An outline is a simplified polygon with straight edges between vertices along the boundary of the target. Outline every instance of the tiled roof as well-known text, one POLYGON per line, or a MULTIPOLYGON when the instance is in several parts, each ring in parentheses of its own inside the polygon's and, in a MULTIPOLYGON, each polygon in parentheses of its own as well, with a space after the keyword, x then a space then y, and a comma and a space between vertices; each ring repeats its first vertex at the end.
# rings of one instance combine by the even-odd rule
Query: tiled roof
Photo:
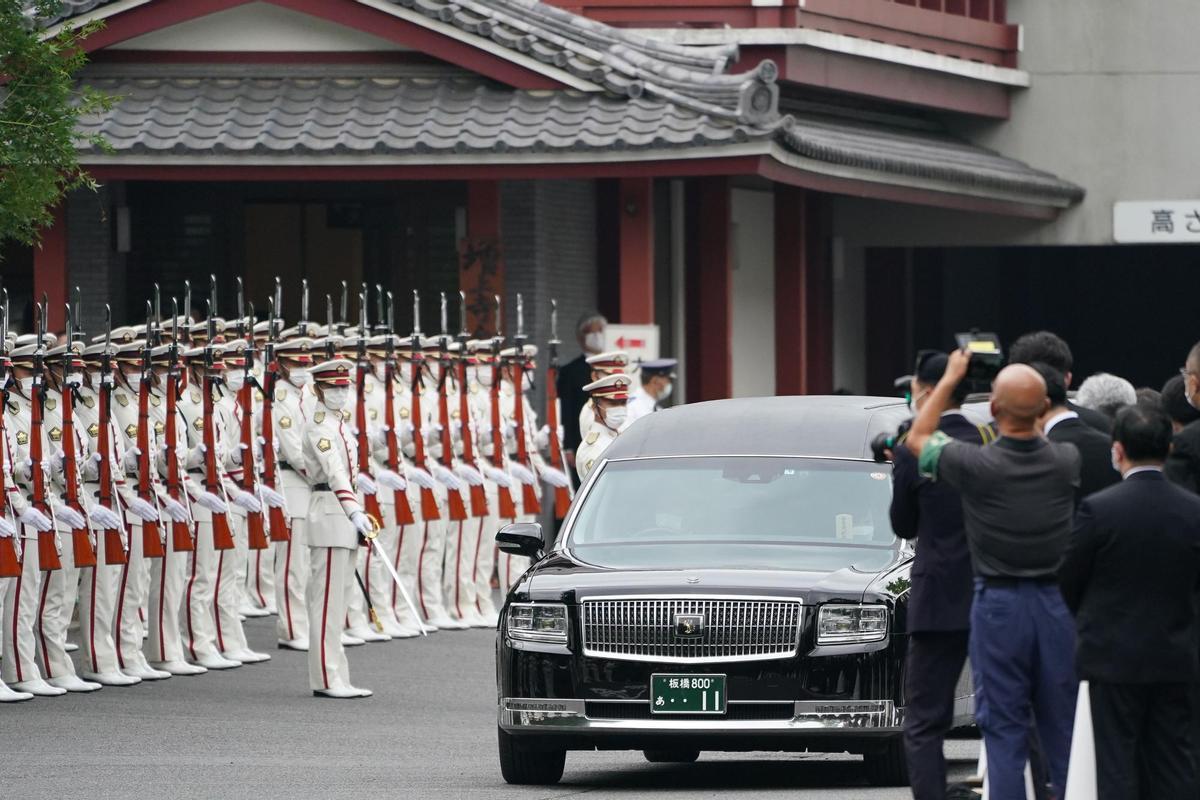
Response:
POLYGON ((48 27, 60 21, 85 14, 101 7, 117 0, 59 0, 60 4, 57 13, 49 17, 36 17, 37 10, 35 0, 25 0, 25 14, 29 19, 34 20, 43 27, 48 27))
POLYGON ((235 78, 175 78, 111 77, 89 79, 88 84, 120 98, 111 110, 82 121, 81 133, 102 135, 117 153, 369 154, 545 152, 691 146, 742 142, 769 134, 720 118, 714 118, 648 95, 632 99, 601 92, 507 90, 473 78, 235 78))

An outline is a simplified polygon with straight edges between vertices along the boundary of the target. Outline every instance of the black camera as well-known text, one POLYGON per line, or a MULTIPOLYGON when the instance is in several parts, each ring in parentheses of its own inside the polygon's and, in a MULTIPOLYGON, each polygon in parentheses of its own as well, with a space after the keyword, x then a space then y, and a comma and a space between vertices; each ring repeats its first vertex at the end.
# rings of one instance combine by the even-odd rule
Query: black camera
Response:
POLYGON ((911 427, 912 421, 903 422, 895 433, 880 433, 869 443, 875 463, 885 463, 892 460, 888 454, 895 451, 896 446, 900 442, 911 427))
POLYGON ((971 357, 964 381, 981 390, 988 391, 991 383, 1004 365, 1004 356, 999 337, 994 333, 973 330, 967 333, 959 333, 955 336, 958 347, 971 353, 971 357))

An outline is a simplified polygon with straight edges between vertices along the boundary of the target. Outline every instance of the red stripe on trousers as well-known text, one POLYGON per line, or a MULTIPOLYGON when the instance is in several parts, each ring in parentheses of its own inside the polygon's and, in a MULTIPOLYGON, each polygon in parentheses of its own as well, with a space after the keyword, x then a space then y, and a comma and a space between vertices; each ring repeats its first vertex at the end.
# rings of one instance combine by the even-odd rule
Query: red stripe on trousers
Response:
POLYGON ((220 606, 219 595, 223 562, 223 556, 225 551, 221 550, 219 555, 217 575, 214 594, 213 608, 216 627, 218 648, 223 654, 225 651, 220 615, 220 606))
POLYGON ((195 640, 193 623, 192 598, 198 563, 199 547, 199 527, 198 524, 195 528, 195 536, 196 546, 192 556, 192 566, 186 595, 188 638, 188 648, 192 659, 196 661, 195 640))
POLYGON ((332 564, 332 548, 327 548, 327 558, 326 581, 324 593, 324 600, 322 617, 321 638, 321 660, 323 683, 325 689, 329 689, 327 674, 326 645, 328 614, 328 609, 332 564))
MULTIPOLYGON (((89 616, 89 631, 90 657, 93 673, 99 673, 98 663, 96 655, 95 635, 96 621, 96 602, 97 582, 99 578, 97 571, 105 556, 101 543, 101 550, 96 567, 91 568, 92 576, 90 591, 91 604, 90 606, 91 612, 89 616)), ((97 536, 98 543, 102 542, 103 536, 97 536)))
MULTIPOLYGON (((399 537, 395 556, 393 566, 399 574, 400 560, 400 556, 402 549, 405 526, 401 525, 399 528, 399 537)), ((393 612, 395 614, 397 606, 398 590, 397 584, 393 581, 391 590, 392 596, 391 601, 393 612)))
POLYGON ((463 616, 461 608, 461 562, 462 546, 463 522, 459 520, 458 531, 458 537, 455 558, 455 608, 459 619, 461 620, 463 616))
MULTIPOLYGON (((157 619, 158 633, 160 649, 160 661, 165 663, 166 659, 165 655, 164 615, 165 599, 165 581, 167 574, 167 555, 163 556, 160 568, 160 592, 157 619)), ((173 552, 172 549, 167 552, 173 552)))
POLYGON ((35 626, 38 638, 41 644, 41 650, 46 672, 46 677, 52 677, 51 672, 50 664, 44 631, 44 610, 48 594, 50 571, 43 572, 42 590, 37 613, 37 619, 35 626))
POLYGON ((429 617, 424 601, 423 590, 423 564, 425 547, 428 537, 428 522, 424 522, 423 533, 418 565, 417 582, 418 597, 421 607, 422 614, 426 620, 429 617))
POLYGON ((126 562, 122 567, 122 574, 119 595, 117 613, 115 621, 116 629, 116 648, 119 667, 124 670, 125 664, 123 655, 122 638, 121 634, 123 617, 125 595, 129 570, 132 561, 127 557, 126 562))
MULTIPOLYGON (((475 552, 473 559, 471 580, 473 585, 477 587, 478 579, 478 559, 481 548, 482 536, 482 530, 485 519, 481 517, 479 523, 476 539, 475 552)), ((479 594, 477 591, 476 609, 479 613, 483 613, 479 598, 479 594)))
MULTIPOLYGON (((23 579, 23 569, 21 575, 17 576, 15 587, 15 602, 13 612, 12 634, 13 638, 13 654, 17 674, 18 682, 23 682, 22 660, 19 652, 18 629, 18 623, 21 601, 21 591, 23 579)), ((21 553, 23 565, 27 549, 26 540, 22 538, 21 553)))
POLYGON ((284 601, 289 637, 293 642, 295 638, 290 600, 289 582, 290 574, 290 564, 292 553, 292 542, 290 538, 286 543, 285 565, 284 578, 284 601))

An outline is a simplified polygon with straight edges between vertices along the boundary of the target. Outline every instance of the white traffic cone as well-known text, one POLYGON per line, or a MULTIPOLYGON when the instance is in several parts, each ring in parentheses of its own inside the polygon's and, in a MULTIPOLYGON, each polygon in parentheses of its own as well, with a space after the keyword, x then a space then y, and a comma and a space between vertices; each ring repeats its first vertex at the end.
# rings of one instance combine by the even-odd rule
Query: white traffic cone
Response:
MULTIPOLYGON (((977 764, 977 771, 976 778, 982 781, 981 800, 989 800, 990 794, 987 767, 986 747, 981 739, 979 758, 977 764)), ((1024 775, 1027 800, 1036 800, 1037 795, 1034 790, 1031 768, 1028 761, 1025 766, 1024 775)))
POLYGON ((1097 800, 1098 794, 1094 736, 1090 706, 1090 693, 1088 681, 1081 681, 1078 692, 1077 707, 1075 715, 1067 781, 1063 800, 1097 800))

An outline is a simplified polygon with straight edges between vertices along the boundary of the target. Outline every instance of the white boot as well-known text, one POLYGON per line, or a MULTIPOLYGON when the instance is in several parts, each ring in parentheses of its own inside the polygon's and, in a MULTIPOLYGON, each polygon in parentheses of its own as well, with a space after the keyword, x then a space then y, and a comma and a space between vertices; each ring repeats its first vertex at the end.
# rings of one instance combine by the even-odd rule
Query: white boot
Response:
POLYGON ((21 702, 33 699, 33 693, 16 691, 0 681, 0 703, 10 703, 21 702))
POLYGON ((12 684, 12 689, 21 692, 26 692, 38 697, 48 697, 59 696, 67 694, 67 690, 53 686, 39 678, 12 684))
POLYGON ((66 675, 48 679, 47 682, 52 686, 63 689, 69 692, 84 693, 94 692, 102 688, 102 684, 83 680, 75 675, 66 675))

